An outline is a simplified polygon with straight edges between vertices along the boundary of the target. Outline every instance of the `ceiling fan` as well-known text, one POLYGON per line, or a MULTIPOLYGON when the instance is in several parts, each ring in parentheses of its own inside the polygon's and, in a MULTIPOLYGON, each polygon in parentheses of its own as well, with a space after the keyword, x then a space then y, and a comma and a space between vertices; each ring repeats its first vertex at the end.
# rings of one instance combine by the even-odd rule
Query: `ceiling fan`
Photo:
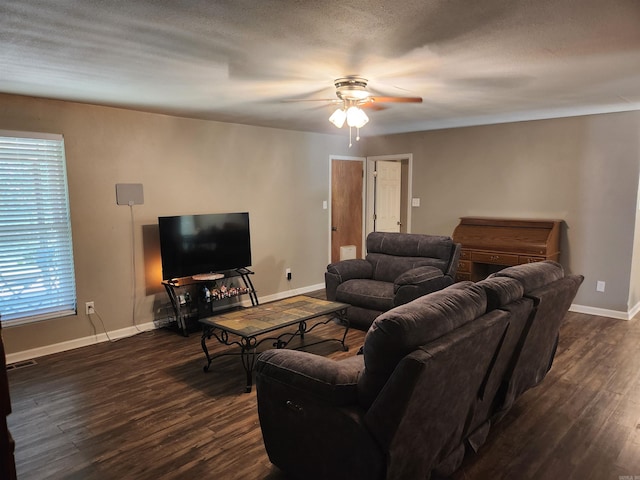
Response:
POLYGON ((334 84, 336 88, 336 96, 341 100, 345 102, 349 102, 350 106, 357 106, 363 108, 377 108, 375 109, 385 108, 375 104, 384 103, 422 103, 422 97, 416 97, 379 96, 367 90, 368 80, 354 75, 335 79, 334 84))
POLYGON ((359 129, 368 123, 369 119, 363 109, 381 110, 387 108, 379 104, 386 103, 422 103, 422 97, 407 97, 385 96, 377 95, 366 88, 368 84, 368 80, 358 76, 346 76, 335 80, 334 83, 338 100, 332 99, 321 99, 316 101, 327 101, 333 103, 341 104, 333 113, 328 120, 338 128, 342 128, 345 123, 349 126, 350 134, 350 141, 349 146, 352 146, 351 137, 351 129, 356 127, 356 140, 360 140, 359 133, 359 129))

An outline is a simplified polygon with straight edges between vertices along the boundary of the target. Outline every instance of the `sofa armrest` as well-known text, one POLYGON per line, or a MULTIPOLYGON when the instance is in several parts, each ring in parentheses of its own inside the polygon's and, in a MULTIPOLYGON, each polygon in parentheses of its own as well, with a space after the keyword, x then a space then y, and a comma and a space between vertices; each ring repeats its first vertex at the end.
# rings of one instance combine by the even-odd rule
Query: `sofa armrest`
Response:
POLYGON ((364 423, 364 412, 356 401, 355 384, 350 383, 356 371, 363 369, 362 355, 336 361, 308 353, 289 350, 273 350, 263 353, 257 360, 256 393, 257 407, 264 445, 270 461, 291 478, 302 479, 343 479, 364 480, 383 479, 385 470, 385 456, 364 423))
POLYGON ((338 361, 303 351, 279 349, 265 351, 258 358, 256 366, 257 384, 259 389, 260 377, 267 377, 297 390, 301 390, 318 399, 323 400, 333 405, 343 406, 357 404, 357 383, 360 372, 364 367, 364 361, 362 356, 354 356, 342 361, 338 361))
POLYGON ((456 242, 452 247, 452 254, 449 263, 448 267, 444 273, 450 277, 455 278, 457 271, 461 254, 462 244, 456 242))
POLYGON ((407 285, 415 285, 417 286, 425 284, 432 280, 443 276, 443 272, 438 268, 431 266, 421 266, 409 270, 403 273, 394 280, 394 290, 396 291, 400 286, 407 285))
POLYGON ((404 304, 429 293, 440 290, 452 284, 455 280, 448 275, 443 274, 441 270, 435 267, 429 266, 422 266, 406 271, 394 280, 394 305, 396 306, 404 304))
POLYGON ((368 279, 372 277, 373 273, 373 266, 367 260, 361 259, 351 259, 329 264, 325 273, 325 283, 327 300, 335 301, 337 288, 341 283, 351 279, 368 279))
POLYGON ((373 273, 373 267, 370 262, 364 259, 349 259, 327 265, 327 272, 331 274, 336 275, 340 278, 340 283, 352 279, 368 279, 372 277, 373 273))

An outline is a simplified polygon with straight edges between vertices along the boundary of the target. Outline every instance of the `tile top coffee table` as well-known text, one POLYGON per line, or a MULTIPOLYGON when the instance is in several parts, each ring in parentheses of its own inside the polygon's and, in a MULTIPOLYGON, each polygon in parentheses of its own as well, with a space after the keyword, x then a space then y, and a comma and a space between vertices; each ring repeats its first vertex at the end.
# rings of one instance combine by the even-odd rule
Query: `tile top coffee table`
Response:
POLYGON ((205 342, 213 336, 222 344, 240 346, 240 352, 234 352, 240 355, 247 379, 246 392, 250 392, 252 388, 254 367, 258 346, 266 341, 273 341, 273 348, 283 348, 296 336, 304 337, 305 333, 309 332, 319 325, 328 323, 333 320, 346 328, 341 339, 324 339, 304 346, 309 346, 328 341, 339 341, 344 350, 348 350, 345 340, 350 325, 345 315, 348 304, 324 300, 302 295, 292 297, 200 319, 203 328, 201 344, 207 360, 204 371, 208 371, 213 359, 225 355, 233 354, 233 352, 225 352, 211 357, 205 342), (277 336, 267 336, 258 340, 258 336, 263 336, 292 325, 298 325, 296 330, 281 333, 277 336))

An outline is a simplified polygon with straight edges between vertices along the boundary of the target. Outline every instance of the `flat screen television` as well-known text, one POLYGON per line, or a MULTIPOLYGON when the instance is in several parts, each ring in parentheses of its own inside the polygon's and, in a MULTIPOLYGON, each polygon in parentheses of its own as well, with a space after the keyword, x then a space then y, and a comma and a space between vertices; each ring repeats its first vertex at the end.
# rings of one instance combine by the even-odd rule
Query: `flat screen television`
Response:
POLYGON ((250 266, 252 262, 251 257, 249 214, 245 213, 226 213, 158 217, 163 280, 227 271, 250 266))

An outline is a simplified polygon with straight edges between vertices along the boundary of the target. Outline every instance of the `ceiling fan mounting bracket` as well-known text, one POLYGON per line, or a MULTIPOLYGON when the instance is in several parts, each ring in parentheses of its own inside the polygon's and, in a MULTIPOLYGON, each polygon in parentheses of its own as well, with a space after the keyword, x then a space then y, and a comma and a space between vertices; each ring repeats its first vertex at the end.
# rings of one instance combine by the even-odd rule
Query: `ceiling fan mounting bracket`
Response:
POLYGON ((346 77, 339 78, 334 81, 337 97, 342 100, 355 101, 361 101, 368 98, 371 94, 366 89, 368 81, 362 77, 354 76, 348 76, 346 77))

